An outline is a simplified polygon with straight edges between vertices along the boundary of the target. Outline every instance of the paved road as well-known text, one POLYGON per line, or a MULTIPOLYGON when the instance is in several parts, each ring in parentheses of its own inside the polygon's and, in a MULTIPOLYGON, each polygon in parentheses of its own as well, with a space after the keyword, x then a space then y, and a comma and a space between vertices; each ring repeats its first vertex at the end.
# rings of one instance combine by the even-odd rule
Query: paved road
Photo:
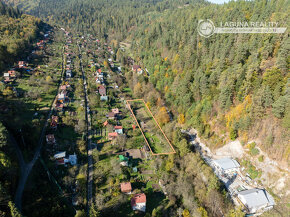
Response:
MULTIPOLYGON (((14 138, 10 136, 12 143, 15 148, 16 154, 19 162, 20 168, 20 177, 18 183, 18 184, 15 195, 15 204, 17 208, 18 208, 20 212, 22 208, 22 199, 23 193, 27 179, 35 163, 39 157, 43 144, 43 142, 47 126, 48 126, 48 122, 52 114, 53 110, 53 105, 57 98, 58 92, 58 91, 57 91, 53 100, 50 106, 50 110, 49 111, 44 125, 42 129, 37 148, 36 149, 33 158, 29 163, 25 163, 22 153, 14 138)), ((58 86, 58 90, 59 90, 63 77, 63 60, 62 63, 62 69, 61 78, 59 81, 58 86)))
POLYGON ((88 161, 87 180, 87 213, 89 214, 91 204, 92 204, 92 192, 93 172, 93 159, 92 154, 91 135, 92 135, 90 110, 89 105, 89 101, 87 91, 87 83, 85 74, 82 63, 82 58, 80 45, 78 45, 79 49, 80 69, 81 67, 82 73, 82 77, 84 86, 85 104, 85 112, 87 127, 87 151, 88 161))

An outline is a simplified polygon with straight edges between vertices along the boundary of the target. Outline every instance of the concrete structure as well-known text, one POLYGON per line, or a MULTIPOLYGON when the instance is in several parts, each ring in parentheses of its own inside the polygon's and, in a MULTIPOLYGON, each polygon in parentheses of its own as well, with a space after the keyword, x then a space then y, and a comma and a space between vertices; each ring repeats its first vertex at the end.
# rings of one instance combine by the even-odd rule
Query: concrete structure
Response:
POLYGON ((221 158, 223 159, 214 160, 213 162, 217 169, 221 172, 225 173, 229 173, 234 172, 238 170, 240 166, 238 162, 235 160, 231 158, 221 158))
POLYGON ((66 152, 64 151, 65 152, 60 152, 54 155, 55 160, 56 159, 60 159, 65 157, 66 156, 66 152))
POLYGON ((64 163, 69 163, 73 166, 77 164, 77 158, 76 154, 72 155, 69 155, 69 158, 68 159, 64 159, 64 163))
POLYGON ((100 99, 102 101, 108 101, 108 96, 101 96, 100 99))
POLYGON ((70 70, 66 70, 66 78, 71 78, 72 76, 72 71, 70 70))
POLYGON ((242 191, 237 194, 237 196, 240 202, 243 204, 246 209, 248 213, 257 213, 262 212, 267 210, 272 209, 275 204, 275 202, 273 198, 265 189, 261 189, 255 188, 256 189, 251 189, 242 191))

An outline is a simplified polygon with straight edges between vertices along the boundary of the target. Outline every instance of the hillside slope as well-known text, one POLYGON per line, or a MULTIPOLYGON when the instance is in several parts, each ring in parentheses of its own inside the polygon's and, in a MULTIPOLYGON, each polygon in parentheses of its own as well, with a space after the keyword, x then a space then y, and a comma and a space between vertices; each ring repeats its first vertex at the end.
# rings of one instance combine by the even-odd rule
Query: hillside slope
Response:
MULTIPOLYGON (((22 14, 19 10, 15 9, 6 5, 2 2, 0 2, 0 73, 1 77, 0 94, 0 143, 0 216, 11 216, 10 211, 17 215, 17 210, 13 204, 15 189, 17 185, 18 173, 20 167, 17 161, 15 150, 13 146, 15 140, 11 133, 11 129, 7 126, 7 122, 17 125, 18 130, 20 126, 15 119, 6 118, 7 113, 11 113, 13 117, 15 117, 20 114, 10 107, 12 101, 16 101, 10 99, 14 96, 17 98, 15 92, 17 92, 15 83, 6 83, 3 78, 2 75, 10 69, 10 67, 14 66, 16 61, 26 58, 32 44, 38 36, 42 25, 40 19, 27 15, 22 14)), ((20 107, 23 103, 19 100, 16 107, 20 107)), ((17 71, 16 75, 20 75, 21 73, 17 71)), ((24 123, 22 119, 20 123, 24 123)))
MULTIPOLYGON (((230 140, 240 139, 244 144, 253 139, 257 140, 260 147, 271 157, 279 161, 289 162, 289 116, 290 102, 289 53, 290 45, 289 32, 282 34, 216 34, 207 39, 198 35, 197 30, 198 19, 210 18, 217 26, 221 22, 239 21, 258 22, 278 22, 280 27, 289 27, 289 16, 286 11, 289 7, 289 1, 280 0, 276 1, 231 2, 225 5, 216 5, 195 7, 191 6, 176 10, 169 10, 163 13, 154 13, 147 17, 147 22, 132 31, 127 40, 131 42, 135 59, 140 59, 139 63, 148 69, 150 74, 149 80, 165 97, 176 117, 184 117, 184 124, 189 127, 195 127, 203 138, 207 139, 214 149, 221 147, 230 140)), ((157 102, 144 85, 143 92, 151 103, 157 102)))
POLYGON ((200 3, 205 4, 204 0, 182 0, 180 1, 172 0, 93 0, 14 0, 4 0, 11 5, 17 6, 29 14, 42 18, 43 20, 52 24, 57 24, 68 27, 72 30, 84 33, 94 34, 101 38, 105 37, 106 38, 112 36, 116 39, 124 39, 127 35, 128 31, 134 26, 138 26, 142 23, 146 22, 146 16, 142 16, 154 12, 159 13, 169 9, 173 9, 182 6, 187 3, 196 4, 200 3))
POLYGON ((3 0, 5 3, 10 4, 17 7, 23 11, 30 12, 34 10, 38 5, 40 1, 41 0, 3 0))
POLYGON ((42 23, 39 19, 32 16, 23 14, 18 11, 20 10, 15 10, 1 2, 0 3, 0 71, 1 71, 9 66, 18 58, 24 56, 23 50, 30 46, 30 43, 35 40, 38 34, 40 26, 42 23))

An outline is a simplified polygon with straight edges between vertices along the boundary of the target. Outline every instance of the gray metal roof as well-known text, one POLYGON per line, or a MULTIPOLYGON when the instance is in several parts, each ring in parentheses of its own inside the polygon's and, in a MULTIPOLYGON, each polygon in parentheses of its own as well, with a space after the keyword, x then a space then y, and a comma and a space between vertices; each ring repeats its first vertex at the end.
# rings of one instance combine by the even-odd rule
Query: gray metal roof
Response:
POLYGON ((239 198, 242 199, 242 198, 245 200, 246 204, 245 204, 250 210, 254 209, 258 209, 263 206, 270 206, 275 205, 275 202, 273 198, 266 190, 262 189, 250 189, 248 190, 242 191, 238 193, 239 198))
POLYGON ((224 170, 232 169, 240 167, 239 163, 235 160, 230 158, 224 158, 220 159, 213 161, 218 165, 224 170))

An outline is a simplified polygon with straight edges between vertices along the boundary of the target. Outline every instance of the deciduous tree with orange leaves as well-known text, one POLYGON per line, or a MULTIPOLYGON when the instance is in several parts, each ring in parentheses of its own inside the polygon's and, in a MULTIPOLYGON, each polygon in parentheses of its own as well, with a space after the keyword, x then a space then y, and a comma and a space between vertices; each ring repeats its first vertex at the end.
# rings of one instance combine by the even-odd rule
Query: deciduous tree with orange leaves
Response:
POLYGON ((159 124, 164 125, 164 124, 169 122, 170 120, 170 118, 167 111, 165 107, 164 106, 160 108, 158 113, 157 116, 157 120, 159 124))

